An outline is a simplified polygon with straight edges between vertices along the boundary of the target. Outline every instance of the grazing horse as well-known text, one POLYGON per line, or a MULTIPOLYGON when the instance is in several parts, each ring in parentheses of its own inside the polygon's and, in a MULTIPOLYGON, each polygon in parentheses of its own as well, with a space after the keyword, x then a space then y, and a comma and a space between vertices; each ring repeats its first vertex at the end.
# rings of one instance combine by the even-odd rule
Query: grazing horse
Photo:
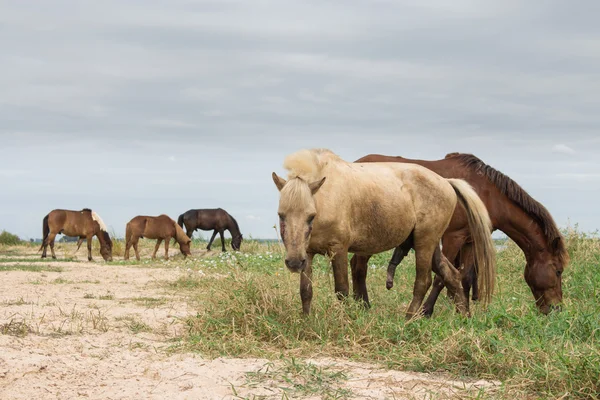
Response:
POLYGON ((280 193, 279 208, 280 232, 286 251, 285 263, 290 272, 300 272, 300 294, 304 314, 309 314, 312 297, 312 261, 315 254, 331 255, 336 293, 340 299, 348 295, 348 251, 357 256, 352 266, 353 296, 369 306, 366 282, 366 266, 371 255, 391 249, 411 238, 416 252, 416 275, 412 300, 405 315, 408 320, 420 313, 421 304, 432 282, 431 269, 440 275, 453 293, 457 311, 468 315, 468 306, 461 287, 460 274, 441 253, 440 240, 449 223, 458 201, 463 204, 469 216, 470 227, 474 233, 474 243, 478 250, 478 261, 481 265, 480 290, 490 297, 494 286, 495 272, 495 254, 490 233, 491 224, 484 205, 467 183, 461 180, 445 179, 425 168, 415 165, 395 163, 348 163, 327 149, 300 150, 286 157, 284 166, 289 172, 287 181, 273 172, 273 180, 280 193))
POLYGON ((100 243, 100 253, 105 261, 112 261, 112 240, 111 240, 104 223, 98 215, 90 209, 85 208, 79 211, 56 209, 51 211, 43 220, 43 240, 40 249, 43 250, 41 258, 46 258, 47 246, 50 245, 52 256, 55 260, 54 244, 56 235, 61 233, 67 236, 79 236, 82 243, 83 238, 87 239, 88 256, 88 260, 92 262, 92 240, 93 236, 97 237, 100 243))
MULTIPOLYGON (((542 313, 547 314, 554 308, 559 309, 562 302, 562 274, 569 261, 569 256, 565 246, 564 240, 548 210, 533 198, 513 180, 485 163, 473 155, 460 153, 449 153, 443 160, 428 161, 373 154, 360 158, 356 163, 377 162, 396 162, 406 164, 417 164, 425 167, 446 178, 456 178, 466 180, 478 194, 488 210, 494 229, 500 230, 513 240, 524 252, 526 260, 524 277, 532 292, 537 306, 542 313)), ((463 212, 458 209, 443 237, 443 254, 457 266, 462 266, 463 284, 468 299, 470 282, 478 267, 472 256, 473 250, 469 244, 471 235, 463 212)), ((431 315, 437 298, 444 286, 442 280, 436 276, 433 288, 425 304, 425 313, 431 315)), ((407 244, 395 250, 388 271, 388 284, 393 278, 393 270, 411 247, 407 244)), ((477 298, 476 287, 473 286, 473 297, 477 298)))
POLYGON ((193 232, 198 229, 207 231, 214 230, 207 247, 209 251, 212 244, 217 233, 221 234, 220 235, 222 247, 222 251, 225 252, 224 230, 229 230, 232 237, 231 245, 234 250, 239 251, 243 237, 241 233, 237 221, 231 215, 221 208, 216 209, 191 209, 180 215, 178 219, 178 223, 182 228, 185 226, 188 236, 192 238, 193 232))
POLYGON ((152 256, 153 260, 163 239, 165 242, 165 259, 168 260, 168 253, 169 243, 172 237, 179 243, 181 253, 186 257, 191 254, 190 249, 191 240, 174 220, 163 214, 158 216, 136 216, 126 224, 126 247, 124 259, 128 260, 131 246, 133 246, 137 260, 139 261, 140 257, 138 249, 138 242, 140 238, 158 239, 152 256))

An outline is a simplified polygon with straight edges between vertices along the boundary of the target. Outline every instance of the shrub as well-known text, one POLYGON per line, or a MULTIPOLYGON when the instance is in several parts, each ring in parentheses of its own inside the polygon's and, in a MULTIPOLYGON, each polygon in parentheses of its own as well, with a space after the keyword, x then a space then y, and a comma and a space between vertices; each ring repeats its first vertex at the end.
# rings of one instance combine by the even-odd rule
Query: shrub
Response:
POLYGON ((7 230, 3 230, 0 234, 0 244, 7 245, 15 245, 20 244, 21 240, 18 236, 6 231, 7 230))

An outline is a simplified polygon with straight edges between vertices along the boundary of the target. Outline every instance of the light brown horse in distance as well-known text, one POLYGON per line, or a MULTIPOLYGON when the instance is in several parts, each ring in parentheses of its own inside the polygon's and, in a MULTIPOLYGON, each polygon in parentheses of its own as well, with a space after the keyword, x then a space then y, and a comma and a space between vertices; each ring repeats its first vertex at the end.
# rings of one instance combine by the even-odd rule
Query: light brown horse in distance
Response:
MULTIPOLYGON (((533 198, 513 180, 485 163, 474 155, 461 153, 449 153, 444 159, 431 161, 410 159, 400 157, 371 154, 359 159, 356 163, 378 162, 391 162, 420 165, 429 169, 446 178, 454 178, 466 180, 478 194, 488 210, 494 229, 500 230, 513 240, 524 252, 526 260, 524 277, 532 292, 538 309, 545 314, 562 303, 562 274, 569 261, 568 253, 562 236, 548 210, 533 198)), ((472 239, 464 211, 458 208, 443 238, 443 252, 456 266, 460 266, 467 299, 469 295, 470 281, 478 267, 472 256, 473 250, 470 244, 472 239)), ((436 277, 432 291, 425 304, 425 315, 431 315, 435 302, 444 285, 442 280, 436 277)), ((406 243, 395 250, 388 271, 388 286, 392 278, 395 268, 410 248, 410 243, 406 243)), ((474 300, 477 296, 476 287, 473 286, 474 300)))
POLYGON ((352 266, 353 290, 355 299, 361 299, 369 306, 366 282, 366 266, 371 255, 394 248, 412 236, 416 253, 416 275, 412 300, 407 310, 407 320, 420 314, 421 304, 432 282, 431 269, 442 277, 448 288, 455 293, 454 299, 458 312, 469 314, 461 285, 459 273, 440 252, 440 240, 449 223, 458 201, 463 203, 468 213, 475 244, 480 249, 478 261, 482 267, 481 292, 492 294, 495 275, 495 255, 490 233, 490 221, 484 205, 467 183, 461 180, 445 179, 425 168, 415 165, 395 163, 348 163, 327 149, 313 149, 296 152, 286 157, 284 166, 289 172, 287 181, 273 172, 273 180, 280 193, 279 207, 280 231, 286 252, 285 263, 289 270, 300 273, 300 294, 304 313, 309 314, 312 298, 312 261, 315 254, 331 255, 336 294, 341 298, 348 295, 348 252, 355 253, 356 259, 352 266))
POLYGON ((191 255, 190 247, 191 239, 186 235, 181 227, 172 219, 163 214, 158 216, 136 216, 126 224, 126 247, 124 259, 128 260, 131 246, 133 246, 137 260, 139 261, 140 257, 138 249, 138 242, 140 238, 158 239, 152 256, 153 260, 163 239, 165 242, 165 259, 168 260, 168 250, 170 241, 173 237, 180 246, 180 250, 184 257, 191 255))
POLYGON ((88 256, 88 260, 92 262, 92 242, 93 236, 97 237, 100 243, 100 253, 105 261, 112 261, 112 240, 111 240, 104 223, 98 215, 90 209, 85 208, 79 211, 56 209, 51 211, 43 220, 43 240, 40 249, 43 250, 41 258, 47 257, 47 246, 50 245, 52 258, 56 259, 54 248, 55 238, 57 234, 63 234, 67 236, 76 236, 87 239, 88 256))

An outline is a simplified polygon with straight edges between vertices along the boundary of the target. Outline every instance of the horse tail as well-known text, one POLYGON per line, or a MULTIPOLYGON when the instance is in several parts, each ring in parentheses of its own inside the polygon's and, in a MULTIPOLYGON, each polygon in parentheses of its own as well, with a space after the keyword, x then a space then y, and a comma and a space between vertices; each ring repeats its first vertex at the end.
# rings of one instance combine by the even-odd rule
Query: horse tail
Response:
POLYGON ((177 222, 180 227, 183 228, 184 224, 184 214, 181 214, 178 218, 177 222))
POLYGON ((465 207, 470 233, 473 241, 473 245, 475 256, 475 265, 477 269, 479 291, 484 304, 488 304, 491 300, 494 289, 496 274, 496 269, 495 248, 491 236, 492 226, 490 218, 484 203, 473 189, 466 181, 459 179, 447 179, 454 189, 460 202, 465 207))
POLYGON ((50 232, 48 221, 49 217, 49 214, 43 218, 43 235, 42 244, 38 252, 42 250, 46 242, 50 232))
POLYGON ((126 245, 127 246, 130 242, 132 238, 132 233, 131 224, 129 221, 126 225, 125 239, 126 245))

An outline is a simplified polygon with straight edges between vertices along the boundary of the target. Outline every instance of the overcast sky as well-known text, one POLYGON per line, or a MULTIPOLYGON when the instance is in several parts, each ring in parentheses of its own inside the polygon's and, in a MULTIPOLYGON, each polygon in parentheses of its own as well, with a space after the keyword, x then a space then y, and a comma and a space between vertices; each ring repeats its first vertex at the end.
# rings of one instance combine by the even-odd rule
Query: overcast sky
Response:
POLYGON ((168 214, 174 219, 187 209, 222 207, 236 217, 245 236, 274 237, 278 194, 269 174, 273 171, 283 174, 282 163, 286 154, 305 147, 328 147, 350 162, 371 152, 412 158, 439 159, 449 152, 471 152, 517 181, 536 199, 546 205, 561 227, 577 223, 585 232, 600 228, 600 24, 600 2, 443 0, 431 1, 267 1, 251 0, 179 1, 32 1, 0 2, 0 227, 24 237, 41 237, 42 218, 53 208, 93 208, 118 235, 123 235, 126 222, 136 215, 168 214))

